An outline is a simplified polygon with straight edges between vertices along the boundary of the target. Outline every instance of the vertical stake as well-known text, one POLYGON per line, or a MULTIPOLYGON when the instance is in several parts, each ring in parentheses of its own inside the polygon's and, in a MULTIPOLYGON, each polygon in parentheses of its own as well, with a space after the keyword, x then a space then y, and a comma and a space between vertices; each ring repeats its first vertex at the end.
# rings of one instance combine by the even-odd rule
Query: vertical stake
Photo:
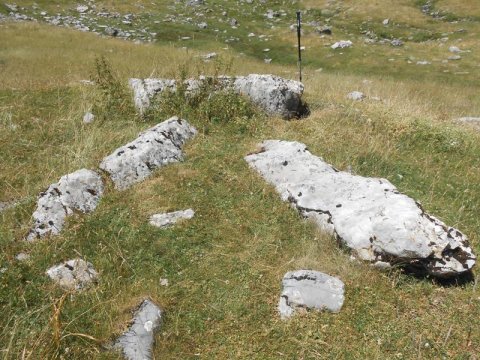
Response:
POLYGON ((301 12, 299 11, 297 11, 297 29, 298 49, 298 61, 299 77, 300 83, 302 80, 302 67, 301 48, 301 12))

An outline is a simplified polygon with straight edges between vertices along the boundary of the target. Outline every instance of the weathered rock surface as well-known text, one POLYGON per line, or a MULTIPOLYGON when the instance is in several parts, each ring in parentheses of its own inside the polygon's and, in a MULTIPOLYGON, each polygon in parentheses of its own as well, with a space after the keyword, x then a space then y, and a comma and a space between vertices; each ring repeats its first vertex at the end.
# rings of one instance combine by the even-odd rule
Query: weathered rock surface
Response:
MULTIPOLYGON (((274 116, 280 116, 287 119, 304 115, 308 111, 306 106, 301 99, 304 89, 303 84, 297 81, 284 79, 280 77, 272 75, 265 75, 251 74, 247 76, 239 76, 234 78, 224 77, 217 78, 219 89, 232 89, 237 92, 248 97, 268 114, 274 116)), ((130 79, 129 84, 133 91, 135 105, 140 113, 144 113, 146 109, 150 106, 152 100, 156 95, 166 91, 176 91, 176 84, 175 80, 163 79, 130 79)), ((203 77, 197 80, 191 79, 186 81, 187 93, 197 90, 206 78, 203 77)))
POLYGON ((251 74, 244 77, 237 77, 234 82, 234 87, 237 92, 250 98, 253 102, 259 106, 268 114, 274 116, 280 116, 285 119, 289 119, 303 115, 305 111, 305 106, 301 99, 304 89, 303 84, 297 81, 284 79, 280 77, 272 75, 265 75, 251 74))
POLYGON ((72 215, 75 211, 79 211, 83 213, 88 213, 94 210, 97 206, 104 189, 102 180, 100 175, 93 171, 85 169, 82 169, 72 173, 61 177, 58 183, 52 184, 45 192, 40 194, 35 212, 33 213, 34 225, 27 236, 27 240, 31 241, 45 236, 50 234, 56 235, 62 230, 67 216, 72 215))
POLYGON ((104 158, 99 167, 108 172, 117 189, 122 190, 127 188, 134 184, 143 180, 152 174, 154 170, 173 162, 178 162, 183 160, 183 156, 182 147, 186 141, 193 137, 197 131, 188 122, 177 117, 173 117, 140 134, 135 140, 117 149, 110 155, 104 158))
POLYGON ((475 257, 465 235, 455 228, 449 227, 434 217, 425 213, 419 204, 407 196, 400 193, 388 180, 362 177, 339 171, 309 152, 303 143, 270 140, 262 143, 262 151, 246 156, 246 161, 270 183, 274 185, 284 201, 289 201, 303 216, 313 219, 319 227, 335 235, 339 241, 350 248, 358 258, 376 263, 398 264, 420 272, 443 278, 453 277, 469 271, 475 264, 475 257))
POLYGON ((81 290, 93 282, 98 278, 98 274, 94 269, 92 264, 81 259, 72 259, 61 264, 54 266, 47 270, 46 274, 55 282, 62 287, 69 290, 81 290))
POLYGON ((83 119, 83 123, 88 124, 93 122, 95 118, 95 116, 90 112, 86 112, 84 115, 83 119))
POLYGON ((169 227, 170 226, 181 220, 185 220, 193 218, 195 213, 191 208, 186 210, 178 211, 167 213, 159 214, 155 214, 150 217, 149 223, 153 226, 161 228, 169 227))
POLYGON ((344 298, 344 285, 342 281, 337 278, 328 275, 317 271, 307 270, 300 270, 286 273, 282 281, 282 291, 278 305, 278 309, 282 318, 285 319, 290 317, 299 309, 327 310, 331 312, 339 312, 343 306, 344 298))
POLYGON ((144 300, 135 312, 132 323, 127 331, 116 340, 114 347, 121 350, 125 358, 129 360, 149 360, 153 358, 152 353, 154 342, 154 332, 160 327, 162 315, 161 309, 155 304, 149 300, 144 300))
POLYGON ((150 101, 156 94, 161 93, 168 90, 171 91, 176 91, 176 84, 175 80, 161 79, 137 79, 133 78, 129 80, 129 84, 133 91, 134 95, 134 100, 135 106, 142 115, 150 105, 150 101))

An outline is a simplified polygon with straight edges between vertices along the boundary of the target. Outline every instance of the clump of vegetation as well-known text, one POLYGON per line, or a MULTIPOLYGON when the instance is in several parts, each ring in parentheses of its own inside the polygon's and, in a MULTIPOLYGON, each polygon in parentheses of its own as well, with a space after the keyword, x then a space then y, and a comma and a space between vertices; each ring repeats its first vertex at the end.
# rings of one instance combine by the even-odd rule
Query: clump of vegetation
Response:
POLYGON ((135 115, 135 111, 129 93, 124 84, 115 72, 110 64, 104 56, 100 56, 95 59, 95 67, 90 79, 95 83, 96 89, 93 101, 93 112, 102 119, 115 119, 119 116, 123 116, 127 113, 131 113, 133 118, 135 115))
POLYGON ((176 80, 176 86, 174 90, 162 92, 152 101, 152 105, 146 113, 147 119, 165 119, 172 116, 179 116, 199 125, 204 130, 208 132, 209 125, 218 124, 230 124, 239 126, 237 130, 241 132, 248 131, 248 123, 259 117, 264 116, 250 100, 237 94, 232 88, 224 85, 229 79, 218 74, 228 72, 228 65, 224 71, 220 71, 221 65, 216 65, 213 76, 198 76, 192 80, 187 78, 188 71, 186 67, 180 66, 176 80))

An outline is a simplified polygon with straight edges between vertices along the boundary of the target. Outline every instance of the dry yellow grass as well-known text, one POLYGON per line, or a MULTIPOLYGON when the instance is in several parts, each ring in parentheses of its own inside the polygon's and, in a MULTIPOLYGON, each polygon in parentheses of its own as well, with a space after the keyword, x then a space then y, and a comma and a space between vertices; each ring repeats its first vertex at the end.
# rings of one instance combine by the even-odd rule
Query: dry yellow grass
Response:
POLYGON ((437 9, 462 17, 467 17, 471 16, 480 17, 480 3, 475 0, 438 0, 435 5, 437 9))

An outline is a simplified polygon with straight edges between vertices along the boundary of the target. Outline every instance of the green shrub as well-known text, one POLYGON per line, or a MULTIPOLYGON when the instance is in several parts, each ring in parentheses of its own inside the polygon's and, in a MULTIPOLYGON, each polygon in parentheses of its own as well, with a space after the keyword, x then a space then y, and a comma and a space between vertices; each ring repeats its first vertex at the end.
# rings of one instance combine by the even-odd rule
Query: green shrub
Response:
POLYGON ((95 67, 90 79, 95 83, 96 89, 93 95, 93 111, 95 115, 100 117, 100 119, 107 120, 115 119, 126 114, 128 114, 134 117, 135 113, 131 97, 126 86, 119 78, 112 68, 111 64, 107 60, 104 56, 95 58, 95 67))

